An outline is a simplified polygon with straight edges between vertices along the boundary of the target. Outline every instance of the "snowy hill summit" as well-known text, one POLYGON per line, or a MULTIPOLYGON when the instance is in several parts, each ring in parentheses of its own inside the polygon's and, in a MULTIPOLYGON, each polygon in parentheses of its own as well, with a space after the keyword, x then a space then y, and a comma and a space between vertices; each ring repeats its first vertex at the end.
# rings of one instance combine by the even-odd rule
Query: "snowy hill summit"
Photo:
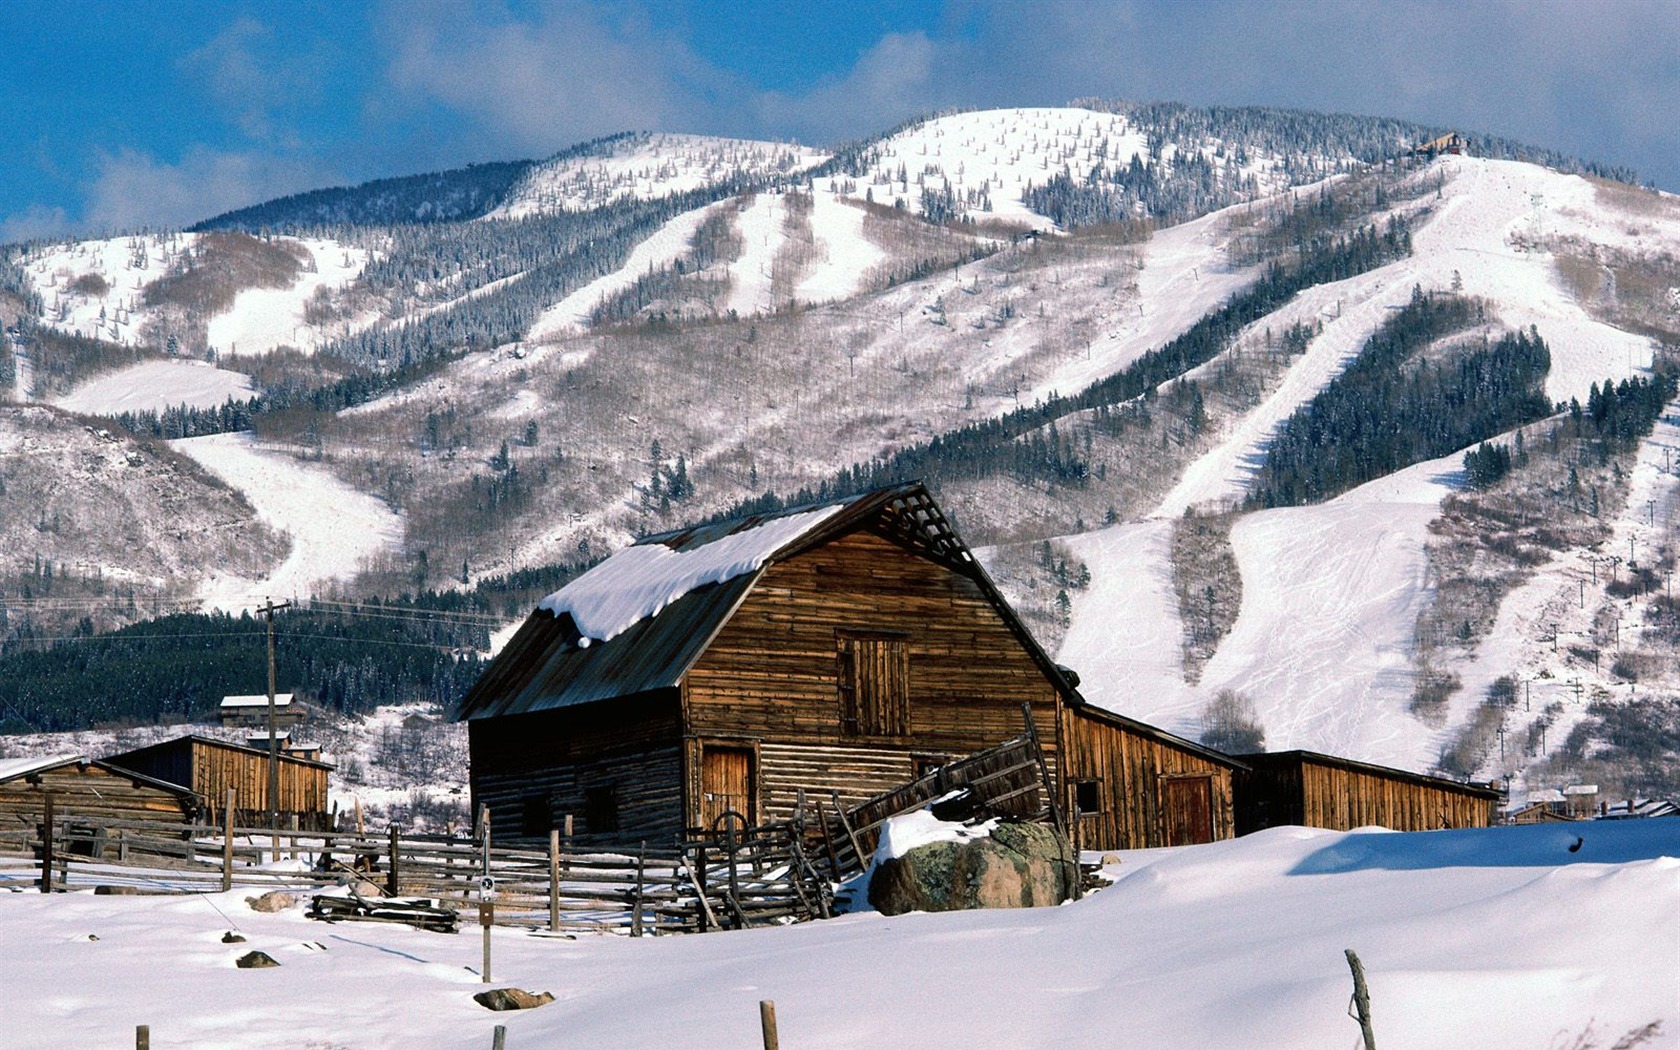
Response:
MULTIPOLYGON (((128 432, 198 462, 191 483, 284 542, 250 542, 211 578, 191 550, 142 562, 73 530, 40 528, 0 552, 2 600, 60 564, 230 609, 256 594, 389 596, 477 588, 535 567, 587 562, 644 534, 701 519, 916 478, 927 482, 1032 628, 1101 705, 1222 745, 1303 748, 1526 788, 1586 779, 1632 795, 1680 791, 1672 734, 1676 668, 1674 351, 1680 340, 1680 201, 1571 158, 1469 133, 1462 156, 1415 150, 1443 131, 1374 117, 1089 101, 1070 106, 945 113, 834 148, 653 132, 610 136, 550 157, 304 194, 216 218, 193 230, 9 246, 0 260, 0 388, 40 433, 128 432)), ((66 460, 21 438, 0 464, 0 490, 52 497, 66 460)), ((15 613, 0 636, 0 660, 19 644, 15 613)), ((70 608, 33 604, 33 626, 70 608)))

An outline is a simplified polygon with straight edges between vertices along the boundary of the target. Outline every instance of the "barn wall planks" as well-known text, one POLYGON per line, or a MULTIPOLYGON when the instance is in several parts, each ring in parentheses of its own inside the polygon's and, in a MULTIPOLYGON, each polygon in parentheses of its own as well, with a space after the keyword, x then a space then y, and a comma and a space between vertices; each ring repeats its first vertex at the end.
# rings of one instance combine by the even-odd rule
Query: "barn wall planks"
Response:
POLYGON ((630 846, 644 840, 662 847, 670 845, 684 829, 682 743, 679 706, 674 691, 547 711, 468 722, 472 793, 476 804, 490 806, 494 841, 546 846, 549 828, 563 827, 566 815, 573 816, 574 842, 581 846, 630 846))
POLYGON ((1062 733, 1065 812, 1073 812, 1080 782, 1093 782, 1100 805, 1095 813, 1082 810, 1077 831, 1083 849, 1128 849, 1168 845, 1162 782, 1170 777, 1206 777, 1209 781, 1213 840, 1229 838, 1235 833, 1231 768, 1186 748, 1178 747, 1081 709, 1069 708, 1064 711, 1062 733))
POLYGON ((1238 776, 1238 830, 1241 835, 1273 826, 1300 825, 1338 830, 1377 825, 1400 831, 1413 831, 1490 826, 1496 799, 1489 789, 1307 753, 1288 752, 1243 757, 1254 769, 1238 776))
MULTIPOLYGON (((203 737, 187 736, 112 757, 112 763, 156 779, 189 787, 207 811, 220 812, 229 789, 236 791, 236 823, 259 828, 268 824, 269 796, 269 757, 266 752, 203 737)), ((285 825, 295 816, 301 828, 325 831, 330 823, 328 766, 281 755, 278 762, 277 815, 285 825)))
MULTIPOLYGON (((700 738, 747 739, 761 742, 758 794, 766 820, 790 814, 799 788, 826 794, 830 787, 859 800, 914 778, 923 763, 967 754, 1013 738, 1022 731, 1022 703, 1029 704, 1054 770, 1058 692, 975 581, 875 534, 860 531, 772 565, 687 675, 685 685, 690 733, 700 738), (856 678, 845 662, 858 652, 876 659, 888 648, 855 646, 859 637, 902 641, 907 654, 907 711, 890 710, 878 724, 906 726, 906 733, 866 732, 870 725, 848 718, 844 688, 856 678)), ((895 681, 904 671, 868 667, 859 670, 895 681)), ((698 817, 692 781, 688 818, 698 817)))

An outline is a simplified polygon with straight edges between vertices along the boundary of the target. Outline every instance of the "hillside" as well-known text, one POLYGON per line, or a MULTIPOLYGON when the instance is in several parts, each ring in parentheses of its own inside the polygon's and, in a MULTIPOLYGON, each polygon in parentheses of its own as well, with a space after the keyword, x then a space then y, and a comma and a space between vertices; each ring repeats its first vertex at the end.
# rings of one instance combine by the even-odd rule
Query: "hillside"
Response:
MULTIPOLYGON (((526 166, 305 195, 200 230, 8 248, 1 286, 21 318, 0 364, 17 398, 113 415, 165 436, 239 490, 290 553, 226 566, 176 592, 228 607, 268 594, 401 595, 604 554, 639 534, 746 507, 923 476, 1033 627, 1099 703, 1195 737, 1208 702, 1226 690, 1248 699, 1270 743, 1526 785, 1591 774, 1614 784, 1627 718, 1663 740, 1664 709, 1639 703, 1679 688, 1667 602, 1670 422, 1608 423, 1601 384, 1622 384, 1617 405, 1648 405, 1680 339, 1680 202, 1587 172, 1591 165, 1471 134, 1471 156, 1407 157, 1426 130, 1400 122, 1277 111, 1091 102, 1072 107, 944 113, 835 149, 657 133, 611 136, 526 166), (1443 330, 1407 333, 1421 302, 1453 315, 1443 330), (1501 477, 1468 476, 1463 454, 1485 442, 1501 477)), ((1680 757, 1659 746, 1639 758, 1641 791, 1680 787, 1680 757)), ((34 485, 50 489, 60 468, 40 460, 34 485)), ((126 572, 121 550, 93 560, 126 572)))

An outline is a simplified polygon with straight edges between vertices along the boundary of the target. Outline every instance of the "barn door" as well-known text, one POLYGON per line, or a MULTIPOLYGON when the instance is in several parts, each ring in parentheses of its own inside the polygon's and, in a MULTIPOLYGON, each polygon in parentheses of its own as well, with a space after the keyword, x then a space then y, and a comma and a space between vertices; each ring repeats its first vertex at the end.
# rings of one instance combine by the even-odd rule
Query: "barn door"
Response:
POLYGON ((1212 842, 1214 837, 1212 793, 1212 777, 1195 776, 1165 779, 1161 781, 1161 796, 1164 821, 1164 846, 1174 846, 1212 842))
POLYGON ((700 815, 702 828, 710 830, 719 816, 728 811, 738 812, 745 817, 749 826, 757 824, 753 770, 754 755, 751 748, 708 745, 702 746, 700 815))

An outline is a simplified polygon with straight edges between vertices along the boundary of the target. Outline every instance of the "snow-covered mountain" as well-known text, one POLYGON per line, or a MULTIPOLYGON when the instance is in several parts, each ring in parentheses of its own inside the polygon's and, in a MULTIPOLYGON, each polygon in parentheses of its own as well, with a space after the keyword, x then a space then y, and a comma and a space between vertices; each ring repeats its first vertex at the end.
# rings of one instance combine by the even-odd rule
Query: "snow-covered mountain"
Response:
MULTIPOLYGON (((1249 507, 1276 436, 1430 295, 1460 303, 1469 320, 1403 360, 1401 375, 1448 375, 1517 330, 1543 339, 1550 362, 1529 398, 1594 406, 1595 384, 1652 376, 1680 334, 1680 201, 1568 168, 1582 166, 1472 135, 1472 156, 1408 157, 1429 128, 1311 114, 1094 104, 945 114, 836 150, 685 135, 618 135, 509 171, 433 179, 463 204, 459 220, 403 225, 305 219, 293 201, 203 230, 10 248, 0 274, 0 306, 20 315, 0 361, 0 386, 66 428, 72 413, 117 415, 166 438, 254 424, 256 435, 198 436, 176 444, 290 539, 289 555, 229 567, 212 582, 184 559, 170 586, 226 606, 261 588, 397 593, 585 555, 760 497, 858 485, 910 469, 925 473, 995 575, 1097 702, 1194 737, 1221 691, 1245 699, 1272 747, 1305 747, 1421 769, 1550 780, 1591 759, 1608 704, 1656 718, 1632 700, 1678 686, 1673 634, 1649 584, 1670 569, 1676 435, 1666 420, 1635 448, 1609 449, 1529 414, 1463 435, 1518 449, 1507 481, 1472 490, 1455 444, 1297 506, 1249 507), (255 409, 201 411, 256 395, 255 409)), ((332 197, 338 215, 373 215, 397 190, 385 184, 332 197)), ((108 574, 127 571, 120 549, 86 556, 108 574)), ((405 216, 418 209, 424 181, 399 186, 405 216)), ((47 486, 58 468, 36 459, 27 469, 47 486)), ((6 563, 0 587, 13 587, 26 566, 6 563)))

